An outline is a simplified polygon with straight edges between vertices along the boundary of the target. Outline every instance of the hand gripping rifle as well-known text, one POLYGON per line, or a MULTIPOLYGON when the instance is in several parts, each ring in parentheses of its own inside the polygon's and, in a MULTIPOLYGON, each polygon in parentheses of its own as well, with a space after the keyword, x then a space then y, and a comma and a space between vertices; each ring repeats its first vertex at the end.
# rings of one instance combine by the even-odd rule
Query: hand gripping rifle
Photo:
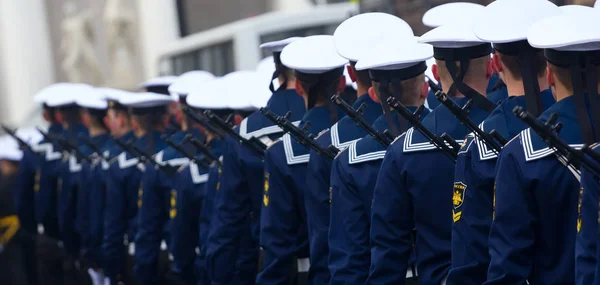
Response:
POLYGON ((482 130, 469 118, 469 114, 473 101, 469 99, 467 102, 462 108, 455 103, 449 96, 442 91, 437 91, 435 94, 436 97, 461 123, 463 125, 476 135, 476 136, 488 146, 498 155, 502 149, 502 148, 508 141, 495 131, 495 130, 490 133, 486 133, 482 130))
POLYGON ((387 148, 390 145, 394 138, 389 136, 389 132, 385 133, 379 132, 372 127, 362 116, 365 109, 367 105, 365 103, 361 104, 359 108, 355 110, 338 95, 333 95, 330 100, 336 105, 353 120, 356 124, 362 128, 372 137, 383 146, 387 148))
POLYGON ((1 123, 0 127, 8 134, 16 140, 20 148, 24 150, 25 149, 31 149, 31 148, 28 143, 27 143, 17 136, 15 130, 12 130, 6 126, 2 124, 1 123))
POLYGON ((267 148, 268 147, 257 138, 253 137, 247 139, 238 134, 227 122, 209 110, 205 110, 204 114, 208 119, 224 132, 232 137, 236 140, 241 144, 247 147, 261 157, 264 157, 264 153, 267 148))
POLYGON ((85 155, 79 150, 77 146, 74 145, 66 139, 54 134, 44 132, 44 131, 38 128, 36 128, 42 135, 45 139, 51 142, 53 142, 57 144, 66 151, 73 154, 78 161, 90 161, 90 158, 85 155))
POLYGON ((285 116, 279 116, 272 112, 266 108, 262 108, 258 111, 286 132, 290 134, 300 144, 304 146, 317 152, 317 154, 321 155, 325 157, 330 160, 333 160, 339 152, 340 150, 333 146, 329 146, 328 148, 324 148, 317 143, 314 138, 314 134, 308 134, 308 130, 310 126, 310 122, 306 122, 302 128, 299 128, 292 123, 289 119, 291 116, 291 112, 287 112, 285 116))
POLYGON ((566 143, 556 134, 560 132, 562 125, 561 123, 556 123, 558 116, 556 113, 552 114, 546 122, 542 122, 526 111, 520 106, 516 106, 513 110, 513 112, 517 117, 523 121, 550 146, 548 147, 555 149, 560 158, 562 158, 568 167, 579 173, 579 167, 583 167, 595 176, 595 177, 600 178, 600 168, 597 163, 600 162, 598 159, 598 155, 587 147, 585 147, 580 151, 573 148, 566 143), (589 160, 584 154, 587 154, 598 162, 595 163, 589 160))
POLYGON ((397 111, 403 117, 418 131, 435 146, 451 159, 453 163, 456 163, 457 155, 458 151, 460 147, 453 138, 446 134, 443 134, 439 137, 423 126, 420 120, 424 107, 422 104, 413 114, 404 106, 397 100, 393 97, 388 97, 387 101, 389 105, 397 111))
POLYGON ((194 135, 188 134, 184 137, 183 143, 184 142, 190 142, 199 151, 212 163, 216 163, 220 168, 222 165, 218 158, 214 155, 212 153, 209 148, 197 139, 192 136, 194 135))
POLYGON ((190 160, 198 165, 205 167, 207 170, 210 166, 210 163, 205 160, 201 160, 196 158, 193 154, 189 152, 180 144, 178 144, 171 139, 171 137, 165 134, 161 136, 161 139, 168 145, 172 147, 178 152, 190 160))

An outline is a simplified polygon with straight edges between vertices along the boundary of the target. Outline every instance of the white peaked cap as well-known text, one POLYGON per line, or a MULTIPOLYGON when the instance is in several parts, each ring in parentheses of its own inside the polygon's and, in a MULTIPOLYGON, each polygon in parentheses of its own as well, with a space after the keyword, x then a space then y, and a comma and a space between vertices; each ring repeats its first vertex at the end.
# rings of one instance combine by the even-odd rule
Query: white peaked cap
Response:
POLYGON ((597 31, 600 26, 600 18, 594 17, 595 11, 580 10, 578 13, 569 13, 544 19, 534 24, 529 30, 528 42, 532 47, 543 49, 553 49, 567 51, 583 51, 600 50, 600 33, 597 31))
POLYGON ((23 157, 23 153, 15 139, 8 135, 0 137, 0 160, 20 161, 23 157))
POLYGON ((463 48, 483 44, 484 42, 477 37, 473 31, 473 23, 471 18, 465 18, 461 19, 457 19, 452 23, 442 25, 426 33, 420 37, 418 41, 421 43, 428 43, 435 47, 446 48, 463 48))
POLYGON ((600 8, 600 0, 597 0, 594 5, 594 8, 600 8))
POLYGON ((297 71, 308 74, 321 74, 346 65, 348 61, 337 53, 334 43, 333 36, 323 35, 316 35, 303 38, 299 40, 295 41, 284 48, 281 54, 281 61, 286 66, 297 71))
POLYGON ((379 43, 362 59, 360 59, 356 65, 356 70, 365 70, 369 69, 380 70, 394 70, 408 68, 433 57, 433 49, 432 45, 419 43, 412 37, 406 38, 390 37, 379 43))
POLYGON ((72 83, 58 83, 60 84, 55 84, 45 89, 49 97, 46 97, 45 104, 51 107, 57 107, 76 104, 78 98, 85 98, 91 96, 97 96, 98 94, 96 90, 91 86, 86 84, 72 83))
POLYGON ((81 96, 76 99, 76 104, 81 107, 83 108, 100 110, 104 110, 108 108, 108 103, 105 96, 100 92, 98 90, 94 90, 94 94, 91 94, 87 96, 81 96))
POLYGON ((267 86, 263 82, 264 77, 259 73, 255 71, 238 71, 230 73, 223 77, 222 85, 225 90, 225 97, 227 97, 227 107, 236 110, 248 110, 265 106, 270 97, 271 93, 267 86))
POLYGON ((132 92, 119 89, 109 88, 101 87, 103 88, 97 88, 97 89, 104 97, 107 100, 119 102, 122 98, 129 96, 135 96, 137 93, 132 92))
POLYGON ((563 12, 554 4, 546 0, 497 0, 486 6, 475 19, 473 29, 476 36, 482 40, 493 44, 515 42, 527 39, 528 29, 536 22, 544 18, 562 14, 563 12))
POLYGON ((293 42, 302 38, 303 37, 291 37, 286 39, 264 43, 260 45, 260 49, 273 53, 282 51, 284 47, 293 42))
POLYGON ((43 137, 39 131, 35 128, 31 127, 26 127, 28 128, 21 128, 17 129, 15 133, 17 137, 18 137, 25 142, 29 144, 36 144, 40 142, 43 138, 43 137))
POLYGON ((437 27, 454 22, 458 19, 472 18, 479 13, 480 13, 484 6, 479 4, 466 2, 453 2, 440 5, 432 8, 425 12, 422 18, 422 23, 426 26, 433 28, 437 27))
POLYGON ((414 35, 410 25, 400 18, 389 14, 377 12, 356 15, 342 22, 336 29, 333 36, 336 50, 343 57, 350 61, 357 61, 367 52, 372 48, 373 43, 379 42, 385 37, 389 37, 414 35), (389 27, 395 27, 393 30, 389 27))
POLYGON ((273 86, 276 91, 279 87, 279 80, 275 79, 272 79, 273 75, 275 71, 275 65, 273 56, 270 56, 263 59, 257 64, 256 71, 264 77, 263 82, 268 86, 267 82, 271 81, 273 82, 273 86))
POLYGON ((158 77, 152 78, 139 84, 137 87, 138 90, 147 88, 152 87, 166 86, 170 86, 177 78, 177 76, 162 76, 158 77))
POLYGON ((195 70, 184 73, 177 78, 168 88, 169 93, 177 100, 181 96, 187 96, 197 86, 203 82, 206 81, 215 79, 215 76, 211 73, 207 71, 199 70, 195 70))
POLYGON ((139 93, 134 93, 133 92, 131 96, 127 96, 120 98, 119 103, 125 106, 133 108, 147 108, 160 106, 167 105, 175 100, 172 97, 161 94, 149 92, 141 92, 139 93))
POLYGON ((226 91, 223 85, 223 78, 219 78, 211 81, 206 81, 201 84, 190 93, 188 95, 186 98, 186 104, 194 108, 205 109, 227 109, 228 101, 229 99, 226 93, 226 91))
POLYGON ((578 5, 564 5, 559 7, 559 9, 563 12, 568 14, 571 13, 577 14, 581 12, 581 11, 590 10, 594 11, 594 8, 588 6, 578 5))

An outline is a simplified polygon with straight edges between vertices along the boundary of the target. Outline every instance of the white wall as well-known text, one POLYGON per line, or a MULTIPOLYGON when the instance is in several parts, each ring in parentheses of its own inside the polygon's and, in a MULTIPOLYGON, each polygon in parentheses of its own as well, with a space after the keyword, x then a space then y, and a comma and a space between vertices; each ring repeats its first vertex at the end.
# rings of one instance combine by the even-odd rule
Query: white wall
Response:
POLYGON ((34 93, 53 82, 55 77, 47 24, 45 0, 19 0, 17 1, 0 1, 0 121, 12 124, 17 124, 24 120, 31 111, 36 108, 32 100, 34 93))

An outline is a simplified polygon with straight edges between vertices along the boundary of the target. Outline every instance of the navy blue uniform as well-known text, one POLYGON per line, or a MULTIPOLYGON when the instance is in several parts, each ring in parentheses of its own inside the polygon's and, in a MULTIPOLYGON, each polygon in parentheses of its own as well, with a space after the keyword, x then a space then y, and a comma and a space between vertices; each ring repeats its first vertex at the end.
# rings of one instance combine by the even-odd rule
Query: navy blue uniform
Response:
MULTIPOLYGON (((331 280, 329 284, 362 284, 366 282, 369 273, 370 259, 370 246, 369 242, 371 207, 373 192, 382 160, 387 149, 370 136, 366 136, 358 141, 353 143, 341 154, 334 160, 331 172, 331 220, 328 240, 330 249, 329 256, 329 267, 331 274, 331 280)), ((382 115, 374 122, 373 127, 380 132, 390 128, 384 115, 382 115)), ((394 118, 399 115, 393 110, 390 115, 394 118)), ((417 107, 408 107, 413 113, 417 107)), ((422 117, 425 117, 429 112, 425 110, 422 117)))
MULTIPOLYGON (((79 190, 79 177, 82 166, 81 163, 73 153, 64 157, 59 165, 58 184, 58 207, 59 236, 67 253, 75 257, 79 256, 81 242, 81 238, 76 228, 77 202, 79 190)), ((82 125, 75 125, 64 131, 64 136, 68 138, 77 138, 78 135, 87 135, 87 129, 82 125)), ((74 142, 76 146, 81 145, 78 140, 74 142)))
MULTIPOLYGON (((309 284, 328 284, 330 277, 328 266, 328 246, 327 242, 329 229, 329 215, 330 211, 329 202, 330 195, 329 194, 331 166, 331 161, 324 157, 318 154, 313 150, 310 154, 310 159, 308 164, 305 199, 305 204, 307 215, 308 231, 310 243, 310 255, 311 265, 309 271, 309 284)), ((349 117, 344 117, 329 130, 317 138, 317 142, 323 147, 327 148, 330 144, 342 150, 348 147, 354 141, 366 135, 366 132, 349 117)), ((367 93, 357 99, 352 106, 355 110, 364 103, 368 106, 364 109, 363 118, 371 125, 378 116, 382 114, 382 109, 380 104, 373 101, 367 93)))
MULTIPOLYGON (((138 204, 142 204, 138 197, 139 193, 142 189, 141 181, 143 172, 141 167, 138 166, 140 160, 123 151, 111 162, 107 179, 107 201, 105 211, 105 217, 104 237, 102 247, 105 257, 105 275, 114 283, 125 278, 126 276, 124 271, 127 253, 124 243, 125 239, 131 246, 137 231, 137 216, 138 204)), ((149 139, 150 133, 139 138, 135 141, 135 145, 141 149, 146 149, 149 139)), ((160 133, 156 132, 152 134, 154 143, 160 143, 160 133)), ((128 141, 134 136, 131 132, 122 137, 120 141, 128 141)))
MULTIPOLYGON (((261 215, 260 236, 260 244, 264 251, 264 267, 257 277, 257 284, 286 284, 295 262, 309 257, 308 229, 306 221, 305 199, 307 166, 310 154, 308 149, 296 142, 290 135, 286 133, 281 140, 269 147, 265 155, 265 185, 261 215)), ((321 106, 310 109, 302 119, 301 126, 306 122, 311 121, 309 133, 316 134, 331 126, 329 106, 321 106)), ((298 268, 301 273, 302 268, 298 268)))
MULTIPOLYGON (((231 138, 227 138, 223 158, 222 178, 219 192, 216 197, 208 242, 207 255, 207 271, 211 281, 223 284, 229 284, 234 277, 241 275, 240 279, 252 284, 258 267, 259 241, 259 217, 262 203, 264 164, 261 158, 249 149, 231 138), (243 237, 253 236, 252 242, 246 247, 242 248, 243 237), (247 261, 241 263, 246 267, 240 268, 240 263, 232 262, 244 257, 247 261)), ((293 114, 290 120, 297 121, 305 114, 305 103, 302 97, 293 90, 276 91, 270 99, 266 107, 276 114, 283 115, 289 111, 293 114)), ((243 121, 238 130, 239 134, 247 138, 252 137, 273 140, 281 136, 281 130, 260 113, 255 112, 243 121)))
MULTIPOLYGON (((76 226, 81 237, 82 245, 82 251, 84 258, 96 266, 102 268, 102 263, 103 259, 101 246, 102 244, 104 221, 104 210, 106 195, 106 185, 105 174, 109 166, 108 161, 99 158, 94 161, 82 163, 82 167, 79 179, 79 189, 77 205, 76 226)), ((110 156, 110 150, 114 148, 112 142, 108 134, 90 137, 90 141, 102 152, 98 155, 110 156)), ((88 146, 82 146, 82 153, 89 155, 95 152, 88 146)))
MULTIPOLYGON (((495 216, 491 227, 489 240, 490 264, 487 284, 525 284, 526 280, 531 284, 574 284, 574 260, 578 200, 580 184, 574 174, 558 160, 554 153, 531 129, 526 129, 505 146, 499 157, 497 168, 495 198, 495 216)), ((572 145, 580 147, 582 142, 573 95, 554 104, 541 115, 540 119, 547 120, 552 113, 558 113, 558 121, 564 125, 559 135, 563 140, 572 145)))
MULTIPOLYGON (((452 186, 454 179, 454 163, 449 159, 416 130, 410 128, 405 135, 396 140, 388 150, 383 161, 373 196, 371 224, 371 241, 372 245, 370 274, 368 284, 404 284, 406 272, 413 245, 412 231, 416 228, 417 265, 420 285, 441 284, 448 274, 451 259, 450 252, 451 234, 452 186)), ((464 138, 468 131, 444 106, 440 106, 424 119, 423 125, 438 136, 446 133, 454 138, 464 138)), ((477 124, 484 120, 489 114, 474 106, 468 116, 477 124)), ((460 107, 467 102, 467 98, 459 98, 454 100, 460 107)))
MULTIPOLYGON (((62 159, 62 155, 60 147, 45 139, 40 142, 39 147, 45 149, 45 154, 40 162, 39 177, 37 181, 40 188, 36 191, 35 204, 36 209, 35 212, 37 224, 41 224, 44 229, 44 233, 48 236, 55 239, 59 239, 58 216, 57 202, 58 192, 58 165, 62 159)), ((55 124, 50 126, 48 132, 55 135, 62 134, 63 130, 62 126, 55 124)))
MULTIPOLYGON (((466 187, 463 203, 460 210, 461 216, 452 226, 452 267, 447 280, 448 284, 481 284, 486 281, 489 262, 488 241, 489 231, 492 221, 494 180, 496 173, 496 166, 497 156, 493 150, 478 139, 474 139, 474 134, 469 134, 459 153, 456 166, 454 184, 466 187)), ((512 111, 517 106, 526 107, 526 100, 524 96, 506 98, 479 127, 487 133, 494 130, 504 138, 510 140, 526 128, 526 124, 515 116, 512 111)), ((556 102, 550 89, 541 92, 543 105, 546 109, 556 102)))
MULTIPOLYGON (((172 267, 173 273, 187 284, 204 284, 208 282, 205 276, 206 239, 209 227, 210 212, 212 208, 212 197, 209 198, 208 187, 209 175, 213 175, 211 184, 218 180, 218 168, 215 163, 211 168, 211 173, 203 166, 199 166, 194 163, 191 163, 180 170, 175 187, 176 195, 175 204, 171 206, 171 228, 169 249, 173 255, 173 262, 172 267), (197 247, 199 252, 195 253, 197 247)), ((212 140, 209 145, 213 155, 217 157, 221 156, 224 142, 220 140, 212 140)))
MULTIPOLYGON (((578 210, 577 231, 577 236, 575 250, 575 284, 579 285, 590 284, 598 284, 598 278, 600 278, 600 264, 597 263, 599 255, 597 251, 599 238, 600 208, 600 184, 597 177, 595 177, 583 167, 581 170, 581 184, 578 210)), ((595 152, 599 152, 598 144, 596 144, 591 147, 595 152)))

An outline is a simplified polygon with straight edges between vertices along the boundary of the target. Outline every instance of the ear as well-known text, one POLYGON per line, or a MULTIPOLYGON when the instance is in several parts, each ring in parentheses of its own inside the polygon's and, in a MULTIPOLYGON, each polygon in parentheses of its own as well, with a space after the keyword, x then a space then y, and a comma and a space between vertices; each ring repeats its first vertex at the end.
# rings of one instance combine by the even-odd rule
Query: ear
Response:
POLYGON ((369 87, 368 92, 369 97, 375 102, 380 103, 382 103, 381 102, 375 91, 374 87, 369 87))
POLYGON ((439 72, 439 68, 436 63, 431 66, 433 77, 434 75, 434 79, 438 82, 440 82, 441 78, 440 80, 439 72))
POLYGON ((489 80, 494 72, 493 64, 493 60, 492 57, 488 63, 486 71, 486 79, 488 79, 489 80))
POLYGON ((552 69, 548 66, 546 68, 546 80, 549 86, 553 87, 555 86, 555 82, 553 73, 552 69))
POLYGON ((88 128, 90 127, 90 119, 87 113, 85 112, 80 112, 80 115, 82 124, 88 128))
POLYGON ((343 92, 346 86, 346 80, 345 76, 342 75, 340 78, 339 83, 338 81, 337 94, 338 94, 343 92))
POLYGON ((107 115, 103 117, 103 121, 104 125, 108 127, 110 132, 111 130, 112 132, 112 125, 110 124, 110 120, 108 116, 109 115, 107 115))
POLYGON ((357 81, 357 77, 355 71, 355 70, 351 65, 347 65, 346 68, 348 72, 350 79, 351 77, 352 82, 356 82, 357 81))
POLYGON ((423 85, 421 94, 421 98, 427 98, 428 96, 429 88, 429 84, 427 82, 423 82, 423 85))
POLYGON ((492 61, 493 69, 496 73, 500 73, 503 72, 503 68, 500 60, 500 56, 496 54, 494 54, 493 58, 492 56, 492 61))
POLYGON ((296 79, 295 83, 295 87, 296 91, 299 95, 304 96, 305 94, 305 93, 298 79, 297 81, 296 79))

